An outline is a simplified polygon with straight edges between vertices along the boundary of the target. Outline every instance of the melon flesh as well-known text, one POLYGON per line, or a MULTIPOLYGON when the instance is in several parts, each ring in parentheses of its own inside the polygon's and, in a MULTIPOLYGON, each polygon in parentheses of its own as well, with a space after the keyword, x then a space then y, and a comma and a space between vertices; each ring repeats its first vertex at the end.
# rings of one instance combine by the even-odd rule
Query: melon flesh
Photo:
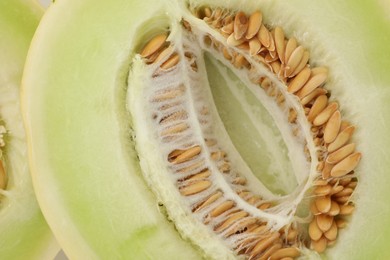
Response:
POLYGON ((25 1, 13 0, 11 1, 1 1, 0 6, 0 110, 0 116, 3 121, 8 132, 5 137, 6 145, 3 152, 8 180, 8 184, 5 190, 0 190, 0 259, 49 259, 54 257, 59 248, 50 230, 43 217, 36 200, 29 171, 26 140, 20 108, 20 100, 19 93, 23 68, 30 42, 43 11, 34 1, 25 1))
MULTIPOLYGON (((33 43, 24 77, 23 104, 29 142, 34 185, 45 216, 67 255, 72 258, 121 257, 171 259, 200 258, 205 252, 181 238, 143 179, 134 146, 131 140, 131 119, 126 111, 126 89, 130 63, 142 38, 142 30, 153 28, 157 31, 164 29, 164 21, 181 17, 174 1, 156 1, 147 0, 140 2, 113 1, 96 3, 89 1, 58 1, 53 4, 43 19, 33 43)), ((341 232, 335 246, 327 251, 329 259, 387 259, 390 253, 386 248, 390 234, 390 207, 388 201, 390 195, 385 183, 390 181, 387 155, 390 139, 387 135, 390 117, 389 93, 390 76, 386 72, 390 65, 390 25, 382 8, 375 2, 357 4, 356 1, 317 1, 314 6, 309 1, 299 0, 292 3, 280 1, 245 1, 243 5, 236 1, 213 1, 213 5, 228 5, 227 8, 249 12, 258 9, 262 10, 269 25, 281 25, 288 34, 297 37, 298 41, 310 49, 312 60, 328 66, 336 83, 331 88, 332 93, 342 105, 342 112, 357 126, 356 143, 365 156, 359 167, 359 185, 354 198, 357 208, 346 229, 341 232)), ((216 84, 227 85, 222 78, 214 77, 216 84)), ((208 1, 195 1, 200 6, 208 1)), ((228 105, 220 104, 219 110, 228 105)))

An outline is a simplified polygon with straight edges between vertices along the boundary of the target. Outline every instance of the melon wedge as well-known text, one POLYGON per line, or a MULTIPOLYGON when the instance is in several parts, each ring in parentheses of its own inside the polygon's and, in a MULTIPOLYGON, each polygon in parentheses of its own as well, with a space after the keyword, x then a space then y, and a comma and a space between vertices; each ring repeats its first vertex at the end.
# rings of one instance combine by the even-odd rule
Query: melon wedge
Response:
MULTIPOLYGON (((185 4, 174 1, 156 1, 128 2, 119 0, 104 2, 70 0, 54 2, 45 15, 39 27, 29 54, 23 82, 23 111, 28 134, 30 158, 34 184, 43 212, 66 254, 71 258, 93 258, 176 259, 196 259, 213 254, 195 244, 198 238, 178 231, 166 215, 165 208, 144 179, 132 138, 132 120, 126 109, 127 77, 135 54, 139 47, 143 32, 163 30, 168 22, 179 18, 185 4)), ((356 209, 346 229, 341 232, 336 244, 325 253, 331 259, 387 259, 390 255, 387 246, 390 235, 390 214, 389 193, 386 183, 390 181, 388 152, 389 148, 390 92, 390 75, 386 72, 390 66, 390 26, 383 3, 357 1, 317 1, 314 5, 311 1, 300 0, 290 3, 279 1, 229 1, 227 6, 249 12, 261 8, 269 24, 281 25, 289 35, 293 35, 312 51, 315 62, 328 64, 333 76, 342 87, 331 90, 343 106, 343 112, 357 126, 356 141, 364 156, 359 168, 359 184, 354 197, 356 209)), ((223 69, 223 65, 205 60, 210 70, 215 70, 211 77, 217 84, 226 85, 224 78, 216 76, 223 69)), ((218 109, 229 111, 229 102, 219 102, 218 109)), ((240 113, 231 113, 231 123, 240 119, 240 113)), ((189 1, 195 5, 208 5, 208 1, 189 1)), ((212 5, 223 6, 225 1, 213 1, 212 5)), ((151 149, 151 158, 159 158, 151 149)), ((230 135, 242 130, 232 129, 230 135)), ((251 150, 242 153, 256 153, 251 150)))
POLYGON ((32 1, 25 1, 14 0, 10 1, 1 1, 0 6, 0 93, 0 117, 8 132, 4 135, 6 144, 2 154, 8 178, 8 183, 5 189, 0 191, 0 259, 49 259, 54 257, 59 248, 50 230, 43 217, 36 200, 29 171, 26 140, 20 108, 20 98, 19 93, 23 68, 30 42, 43 12, 42 8, 32 1))

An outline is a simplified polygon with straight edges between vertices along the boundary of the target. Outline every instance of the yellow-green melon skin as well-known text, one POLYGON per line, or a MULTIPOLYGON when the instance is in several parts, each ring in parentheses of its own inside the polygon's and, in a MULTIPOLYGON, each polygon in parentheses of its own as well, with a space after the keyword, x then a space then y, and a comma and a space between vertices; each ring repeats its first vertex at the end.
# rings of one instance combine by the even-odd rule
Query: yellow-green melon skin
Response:
POLYGON ((20 109, 20 98, 19 94, 24 63, 33 34, 43 13, 42 9, 36 2, 24 0, 1 0, 0 5, 0 117, 4 122, 8 131, 6 138, 5 158, 9 180, 5 195, 0 198, 0 259, 52 259, 60 249, 45 221, 35 197, 28 165, 26 139, 20 109))
MULTIPOLYGON (((34 186, 44 214, 65 252, 71 259, 199 259, 203 254, 179 236, 173 226, 160 211, 154 196, 143 180, 134 147, 130 137, 131 120, 126 112, 126 81, 131 57, 138 42, 137 33, 143 30, 142 25, 153 16, 162 14, 161 9, 176 17, 164 8, 165 1, 135 1, 115 0, 109 1, 75 0, 59 1, 52 4, 41 22, 30 51, 23 81, 23 110, 28 135, 30 160, 32 169, 34 186)), ((341 232, 337 244, 328 251, 327 258, 332 259, 389 259, 390 221, 390 190, 387 186, 390 181, 390 138, 388 134, 390 127, 390 73, 390 26, 388 16, 381 2, 369 1, 304 0, 284 1, 225 1, 219 0, 212 3, 238 8, 245 5, 244 12, 261 8, 267 18, 267 11, 275 15, 274 20, 285 21, 286 32, 296 36, 314 51, 314 58, 318 58, 318 62, 331 61, 331 72, 342 84, 339 89, 331 90, 343 106, 343 113, 358 126, 356 141, 364 157, 358 169, 360 178, 355 198, 357 208, 347 228, 341 232)))

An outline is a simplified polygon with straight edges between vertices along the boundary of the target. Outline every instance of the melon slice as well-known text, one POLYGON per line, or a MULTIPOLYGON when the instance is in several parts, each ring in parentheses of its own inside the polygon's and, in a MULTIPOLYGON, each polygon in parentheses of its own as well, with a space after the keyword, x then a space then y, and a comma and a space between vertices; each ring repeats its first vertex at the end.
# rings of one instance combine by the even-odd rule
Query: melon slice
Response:
POLYGON ((53 258, 59 248, 49 228, 44 219, 37 202, 34 193, 28 165, 26 139, 21 114, 19 93, 23 68, 29 45, 32 37, 43 11, 34 1, 22 1, 1 1, 0 6, 0 85, 0 111, 1 125, 6 129, 1 135, 2 144, 1 151, 1 162, 2 172, 6 175, 1 175, 0 202, 0 259, 46 259, 53 258))
POLYGON ((23 105, 29 140, 34 183, 44 214, 67 255, 72 258, 118 257, 173 259, 210 257, 217 258, 318 257, 364 259, 390 257, 385 246, 390 235, 386 183, 390 179, 387 168, 388 121, 390 115, 388 83, 390 27, 380 4, 319 1, 314 6, 303 0, 290 3, 279 1, 212 1, 146 1, 139 3, 126 2, 94 3, 73 1, 55 2, 45 16, 33 44, 24 77, 23 105), (249 22, 260 18, 262 12, 262 27, 249 22), (232 15, 231 21, 220 20, 222 13, 224 19, 232 15), (353 141, 346 140, 353 131, 353 141), (268 53, 262 54, 260 43, 268 53), (370 16, 362 15, 370 9, 370 16), (321 154, 319 147, 327 150, 321 154))

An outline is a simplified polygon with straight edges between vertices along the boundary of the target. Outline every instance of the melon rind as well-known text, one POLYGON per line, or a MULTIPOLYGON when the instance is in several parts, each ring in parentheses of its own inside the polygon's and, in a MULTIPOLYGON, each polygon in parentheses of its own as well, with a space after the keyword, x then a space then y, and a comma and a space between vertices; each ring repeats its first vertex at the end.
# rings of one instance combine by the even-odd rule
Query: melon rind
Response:
POLYGON ((43 217, 35 197, 28 166, 26 138, 20 108, 20 98, 19 94, 23 68, 30 42, 43 12, 42 8, 36 2, 23 0, 0 1, 0 117, 4 122, 8 132, 5 137, 6 143, 3 154, 5 159, 7 172, 9 176, 7 189, 0 194, 0 259, 52 259, 60 249, 43 217))
MULTIPOLYGON (((142 179, 130 135, 130 120, 125 111, 125 99, 126 77, 134 47, 138 44, 135 34, 142 24, 155 15, 164 15, 159 12, 164 1, 129 1, 119 0, 102 2, 69 0, 55 2, 44 17, 34 41, 25 71, 23 100, 25 121, 27 126, 34 185, 43 211, 64 250, 71 258, 115 256, 119 258, 127 256, 166 259, 200 257, 187 242, 182 242, 172 227, 158 210, 157 203, 142 179)), ((309 48, 316 65, 329 65, 331 78, 329 88, 340 103, 343 115, 359 127, 355 137, 359 150, 363 152, 363 159, 357 171, 360 179, 354 198, 357 208, 347 228, 341 232, 337 244, 327 252, 330 259, 386 259, 390 257, 387 247, 390 236, 390 192, 386 184, 390 182, 389 161, 388 156, 390 141, 388 134, 390 126, 390 74, 386 72, 390 67, 390 26, 385 13, 377 1, 353 1, 319 0, 314 3, 308 0, 284 1, 230 1, 216 0, 213 5, 223 4, 233 7, 242 7, 248 12, 260 8, 270 25, 282 25, 289 37, 296 36, 303 45, 309 48)), ((208 1, 195 1, 200 4, 208 1)))

